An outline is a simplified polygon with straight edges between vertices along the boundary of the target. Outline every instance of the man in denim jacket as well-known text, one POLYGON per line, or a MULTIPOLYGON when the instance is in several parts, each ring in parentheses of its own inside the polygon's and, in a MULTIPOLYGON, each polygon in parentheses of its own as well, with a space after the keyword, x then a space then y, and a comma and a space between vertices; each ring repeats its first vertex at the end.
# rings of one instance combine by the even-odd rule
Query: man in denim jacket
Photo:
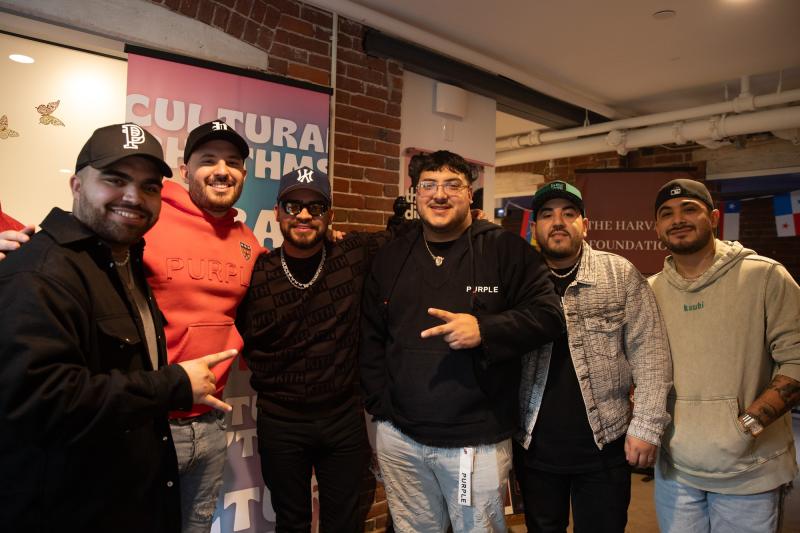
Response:
POLYGON ((554 181, 539 189, 532 203, 536 239, 551 271, 551 277, 562 299, 567 323, 567 334, 529 354, 524 360, 521 390, 521 427, 516 436, 515 468, 523 493, 528 531, 566 531, 571 500, 575 532, 623 532, 627 521, 631 467, 653 466, 662 433, 670 419, 666 411, 666 397, 673 382, 667 335, 652 291, 644 278, 629 261, 617 255, 592 249, 586 242, 587 222, 580 190, 562 181, 554 181))

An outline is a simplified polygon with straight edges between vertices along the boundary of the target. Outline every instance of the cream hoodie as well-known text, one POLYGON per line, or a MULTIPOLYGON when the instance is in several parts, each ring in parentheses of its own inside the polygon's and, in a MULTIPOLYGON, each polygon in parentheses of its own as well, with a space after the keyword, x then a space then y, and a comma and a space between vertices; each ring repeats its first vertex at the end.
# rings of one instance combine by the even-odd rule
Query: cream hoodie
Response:
POLYGON ((667 405, 674 422, 665 432, 659 466, 666 477, 702 490, 731 494, 753 494, 773 489, 792 480, 798 472, 789 413, 775 421, 756 439, 741 430, 736 420, 778 373, 800 380, 800 288, 783 266, 773 260, 757 255, 737 242, 717 240, 714 263, 699 279, 688 281, 678 274, 671 256, 665 260, 664 270, 649 279, 666 325, 673 358, 674 386, 667 405))

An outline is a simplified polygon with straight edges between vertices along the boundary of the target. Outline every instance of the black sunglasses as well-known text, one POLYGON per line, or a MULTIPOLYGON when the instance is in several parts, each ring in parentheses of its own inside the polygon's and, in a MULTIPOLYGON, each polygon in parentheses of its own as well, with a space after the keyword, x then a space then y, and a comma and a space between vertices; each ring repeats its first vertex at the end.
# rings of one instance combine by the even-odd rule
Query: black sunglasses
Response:
POLYGON ((288 215, 295 216, 299 215, 305 208, 312 217, 318 217, 323 215, 328 211, 329 206, 326 202, 320 201, 302 202, 294 200, 282 200, 280 204, 282 208, 288 215))

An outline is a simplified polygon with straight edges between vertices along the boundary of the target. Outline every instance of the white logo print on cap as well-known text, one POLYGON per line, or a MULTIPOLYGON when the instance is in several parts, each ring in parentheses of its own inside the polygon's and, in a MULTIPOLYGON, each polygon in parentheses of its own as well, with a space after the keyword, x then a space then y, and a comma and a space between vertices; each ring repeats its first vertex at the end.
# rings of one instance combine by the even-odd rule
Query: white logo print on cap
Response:
POLYGON ((297 181, 301 183, 311 183, 313 180, 313 170, 306 168, 298 171, 298 176, 297 181))
POLYGON ((138 145, 144 143, 146 139, 145 138, 144 130, 136 124, 122 124, 122 131, 125 136, 126 141, 123 146, 124 149, 134 149, 138 150, 138 145))
POLYGON ((670 190, 670 194, 671 196, 675 196, 681 193, 682 191, 682 190, 678 185, 670 190))
POLYGON ((218 121, 213 121, 212 124, 212 130, 216 131, 221 130, 226 130, 228 129, 228 125, 224 122, 218 121))

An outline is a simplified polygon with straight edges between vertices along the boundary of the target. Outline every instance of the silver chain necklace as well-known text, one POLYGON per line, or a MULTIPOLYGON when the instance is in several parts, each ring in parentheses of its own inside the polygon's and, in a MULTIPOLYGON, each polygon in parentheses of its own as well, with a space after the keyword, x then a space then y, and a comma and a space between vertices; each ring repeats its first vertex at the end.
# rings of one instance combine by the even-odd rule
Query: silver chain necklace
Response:
POLYGON ((444 256, 434 255, 432 252, 426 240, 423 236, 423 240, 425 244, 427 250, 430 255, 434 261, 436 266, 438 267, 442 266, 442 265, 444 261, 444 256))
POLYGON ((561 279, 569 277, 576 269, 580 263, 580 256, 573 266, 567 273, 563 274, 559 274, 557 273, 550 267, 551 274, 557 278, 561 279))
POLYGON ((318 278, 323 268, 326 257, 326 249, 323 244, 322 251, 322 256, 320 262, 314 275, 308 283, 300 283, 291 273, 285 260, 284 251, 283 247, 281 247, 281 264, 284 272, 291 284, 298 289, 304 290, 312 286, 318 278))

